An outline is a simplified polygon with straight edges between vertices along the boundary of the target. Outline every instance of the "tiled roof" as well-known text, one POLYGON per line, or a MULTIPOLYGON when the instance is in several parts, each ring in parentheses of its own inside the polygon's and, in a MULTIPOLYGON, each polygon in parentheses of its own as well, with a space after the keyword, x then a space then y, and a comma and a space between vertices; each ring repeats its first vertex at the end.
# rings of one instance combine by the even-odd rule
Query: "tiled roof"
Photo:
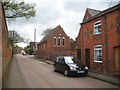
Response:
MULTIPOLYGON (((118 3, 118 4, 112 7, 98 13, 99 14, 94 14, 92 12, 92 15, 95 15, 94 16, 87 20, 79 24, 83 24, 95 18, 99 17, 108 13, 115 10, 120 8, 120 3, 118 3)), ((92 10, 91 9, 91 11, 92 11, 92 10)), ((93 10, 93 12, 94 12, 94 11, 93 10)))
POLYGON ((59 25, 57 27, 53 29, 48 31, 47 33, 40 42, 41 43, 48 41, 47 40, 57 29, 57 28, 61 27, 60 28, 62 27, 59 25))
POLYGON ((95 16, 97 14, 101 12, 102 11, 98 10, 87 8, 87 9, 89 12, 91 16, 95 16))

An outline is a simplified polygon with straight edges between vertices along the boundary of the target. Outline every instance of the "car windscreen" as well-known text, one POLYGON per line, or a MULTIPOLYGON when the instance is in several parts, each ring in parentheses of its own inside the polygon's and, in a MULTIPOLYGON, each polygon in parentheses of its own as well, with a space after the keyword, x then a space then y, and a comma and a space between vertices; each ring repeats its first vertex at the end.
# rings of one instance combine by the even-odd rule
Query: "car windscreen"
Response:
POLYGON ((74 63, 73 58, 74 57, 64 57, 65 63, 70 64, 74 63))

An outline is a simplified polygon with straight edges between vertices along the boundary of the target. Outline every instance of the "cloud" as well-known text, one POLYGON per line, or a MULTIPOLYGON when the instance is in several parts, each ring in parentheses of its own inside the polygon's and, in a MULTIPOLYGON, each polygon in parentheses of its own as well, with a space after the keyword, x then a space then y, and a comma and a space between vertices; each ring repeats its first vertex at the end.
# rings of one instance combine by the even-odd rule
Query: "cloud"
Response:
POLYGON ((8 24, 9 28, 9 30, 14 29, 22 36, 26 38, 28 38, 34 41, 34 31, 36 28, 37 36, 37 40, 38 42, 44 37, 41 35, 44 30, 48 28, 54 28, 58 25, 62 25, 61 26, 67 34, 69 36, 74 39, 78 36, 80 26, 79 25, 80 21, 81 23, 84 16, 85 12, 85 11, 87 7, 94 9, 103 10, 109 8, 111 6, 115 5, 118 1, 119 0, 114 0, 111 4, 111 0, 91 0, 93 1, 87 0, 53 0, 24 0, 28 3, 36 3, 36 16, 27 20, 22 18, 16 19, 16 20, 15 24, 13 21, 11 24, 8 24))

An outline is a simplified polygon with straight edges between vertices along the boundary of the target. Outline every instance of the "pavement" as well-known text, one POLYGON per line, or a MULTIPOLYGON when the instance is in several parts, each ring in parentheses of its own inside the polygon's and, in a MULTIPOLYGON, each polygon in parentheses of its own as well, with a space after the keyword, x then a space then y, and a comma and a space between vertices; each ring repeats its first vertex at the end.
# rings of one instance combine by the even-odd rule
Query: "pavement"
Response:
MULTIPOLYGON (((98 78, 97 79, 105 81, 113 84, 118 85, 120 86, 120 79, 117 75, 116 77, 114 76, 104 74, 98 73, 91 71, 89 71, 88 75, 94 78, 98 78)), ((54 62, 46 60, 46 63, 53 65, 54 63, 54 62)))
POLYGON ((26 87, 24 83, 25 83, 24 80, 24 78, 19 67, 18 62, 16 56, 14 56, 8 67, 8 71, 7 69, 6 74, 4 78, 3 79, 3 88, 25 88, 26 87))

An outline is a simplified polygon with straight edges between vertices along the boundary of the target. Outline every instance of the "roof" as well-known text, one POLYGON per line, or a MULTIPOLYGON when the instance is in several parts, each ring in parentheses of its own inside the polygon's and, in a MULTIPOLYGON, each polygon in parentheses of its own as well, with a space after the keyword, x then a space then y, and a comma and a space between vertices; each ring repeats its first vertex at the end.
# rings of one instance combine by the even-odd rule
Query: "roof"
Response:
POLYGON ((101 12, 102 11, 98 10, 87 8, 87 9, 89 12, 91 16, 95 16, 97 14, 101 12))
POLYGON ((59 25, 53 29, 48 31, 48 32, 43 38, 40 42, 41 43, 46 42, 49 37, 54 34, 54 32, 58 29, 56 28, 61 28, 61 26, 59 25))
POLYGON ((95 18, 99 17, 108 13, 115 10, 120 8, 120 3, 118 3, 118 4, 112 7, 100 12, 101 13, 99 13, 95 15, 89 19, 84 21, 85 22, 83 22, 79 24, 83 24, 95 18))

